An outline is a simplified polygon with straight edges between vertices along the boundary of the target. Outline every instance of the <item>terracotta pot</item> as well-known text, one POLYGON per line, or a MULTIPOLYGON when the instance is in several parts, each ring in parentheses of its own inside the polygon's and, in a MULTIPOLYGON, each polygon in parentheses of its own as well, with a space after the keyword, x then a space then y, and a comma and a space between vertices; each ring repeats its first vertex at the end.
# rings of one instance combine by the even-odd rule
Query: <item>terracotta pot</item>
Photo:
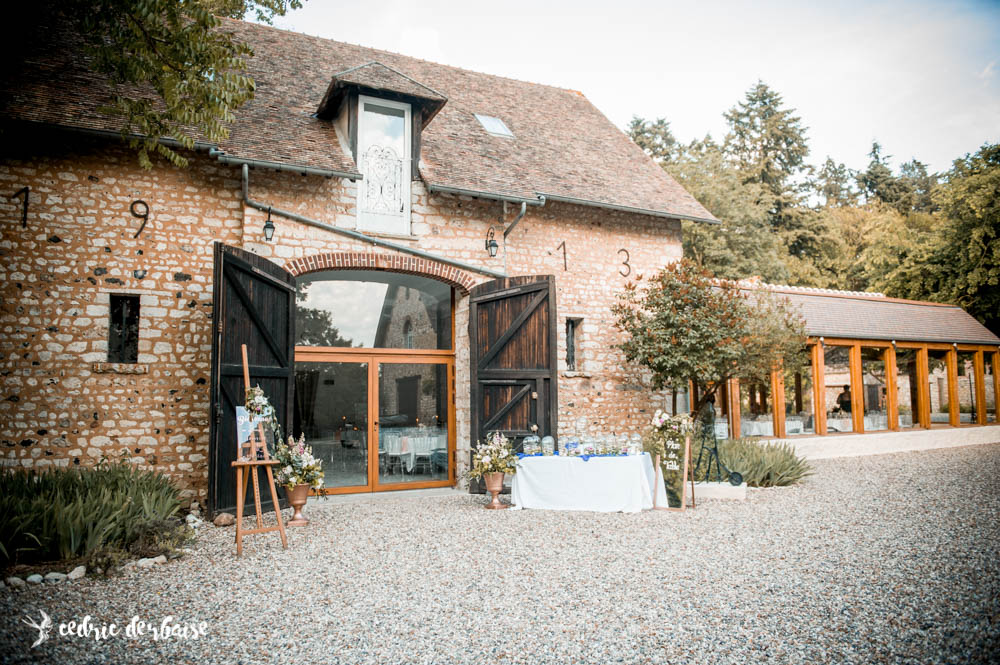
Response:
POLYGON ((288 484, 285 488, 289 503, 292 507, 294 512, 291 519, 287 522, 287 526, 306 526, 310 521, 302 515, 302 508, 306 504, 309 494, 310 486, 307 484, 299 484, 294 486, 288 484))
POLYGON ((487 490, 492 496, 491 502, 485 506, 488 509, 505 509, 509 506, 500 502, 499 495, 503 487, 503 479, 505 474, 501 472, 485 473, 483 476, 487 490))

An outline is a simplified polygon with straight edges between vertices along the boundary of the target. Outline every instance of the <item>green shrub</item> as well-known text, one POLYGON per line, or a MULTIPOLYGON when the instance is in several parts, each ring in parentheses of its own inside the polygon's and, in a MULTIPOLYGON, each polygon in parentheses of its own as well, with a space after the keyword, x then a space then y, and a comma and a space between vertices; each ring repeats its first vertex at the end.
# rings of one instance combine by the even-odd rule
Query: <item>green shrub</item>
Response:
POLYGON ((117 550, 145 554, 157 547, 169 550, 170 543, 179 544, 186 533, 178 516, 180 501, 177 488, 163 474, 136 468, 123 461, 111 462, 104 461, 96 467, 80 469, 50 468, 40 471, 17 469, 0 471, 0 565, 74 559, 88 559, 100 553, 107 559, 109 552, 117 550))
MULTIPOLYGON (((740 473, 749 487, 768 487, 783 486, 795 484, 813 473, 811 466, 804 458, 797 456, 792 445, 785 442, 769 442, 746 438, 721 440, 718 445, 720 458, 723 465, 732 471, 740 473)), ((707 472, 707 449, 695 474, 695 480, 704 480, 707 472)), ((697 438, 692 445, 693 464, 698 458, 702 444, 697 438)), ((727 481, 729 476, 723 469, 722 480, 727 481)), ((712 467, 712 479, 716 479, 714 461, 712 467)))

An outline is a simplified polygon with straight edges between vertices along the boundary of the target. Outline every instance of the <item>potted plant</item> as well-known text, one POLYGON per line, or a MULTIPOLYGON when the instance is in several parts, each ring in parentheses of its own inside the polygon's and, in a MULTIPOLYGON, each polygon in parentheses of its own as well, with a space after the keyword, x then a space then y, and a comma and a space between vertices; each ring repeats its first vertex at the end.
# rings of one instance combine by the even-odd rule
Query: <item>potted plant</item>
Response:
POLYGON ((516 473, 516 458, 510 440, 501 433, 495 431, 488 434, 485 443, 479 442, 473 454, 472 466, 468 473, 470 479, 484 478, 487 490, 492 496, 491 502, 485 506, 489 509, 504 509, 509 506, 500 502, 499 495, 503 486, 503 478, 506 473, 512 474, 516 473))
POLYGON ((289 502, 295 511, 287 526, 305 526, 309 521, 302 515, 302 509, 307 501, 310 489, 320 489, 323 484, 322 460, 313 457, 311 447, 305 445, 304 434, 297 441, 290 435, 287 443, 283 442, 278 445, 274 457, 279 463, 277 475, 279 483, 285 486, 289 502))

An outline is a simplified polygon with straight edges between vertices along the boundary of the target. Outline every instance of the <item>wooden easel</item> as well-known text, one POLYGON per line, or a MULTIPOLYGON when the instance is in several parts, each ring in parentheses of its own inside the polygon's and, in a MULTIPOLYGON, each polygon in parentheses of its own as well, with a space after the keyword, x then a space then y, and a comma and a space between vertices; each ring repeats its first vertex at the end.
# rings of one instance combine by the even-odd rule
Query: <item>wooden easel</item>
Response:
MULTIPOLYGON (((682 470, 682 483, 681 506, 678 508, 672 508, 668 506, 661 507, 656 505, 657 492, 654 492, 654 510, 685 511, 687 502, 687 486, 689 481, 691 486, 691 507, 696 508, 694 490, 694 470, 691 468, 689 474, 689 462, 691 455, 691 438, 688 434, 685 438, 684 460, 682 470)), ((662 482, 661 477, 661 460, 658 454, 654 460, 655 468, 655 477, 658 491, 658 484, 662 482)))
MULTIPOLYGON (((287 539, 273 476, 272 467, 279 463, 275 460, 271 459, 267 449, 262 422, 257 424, 256 431, 252 431, 250 437, 252 459, 247 460, 239 458, 231 463, 236 471, 237 496, 236 519, 236 535, 237 557, 242 555, 242 537, 246 535, 279 530, 283 548, 287 549, 287 539), (273 503, 277 525, 265 527, 263 523, 258 474, 258 469, 262 467, 266 471, 269 488, 273 503), (257 528, 243 529, 243 514, 248 482, 252 476, 257 528), (263 459, 255 459, 258 448, 263 451, 263 459)), ((241 347, 245 388, 249 390, 250 384, 246 344, 241 347)), ((237 440, 237 454, 239 455, 242 442, 237 440)))

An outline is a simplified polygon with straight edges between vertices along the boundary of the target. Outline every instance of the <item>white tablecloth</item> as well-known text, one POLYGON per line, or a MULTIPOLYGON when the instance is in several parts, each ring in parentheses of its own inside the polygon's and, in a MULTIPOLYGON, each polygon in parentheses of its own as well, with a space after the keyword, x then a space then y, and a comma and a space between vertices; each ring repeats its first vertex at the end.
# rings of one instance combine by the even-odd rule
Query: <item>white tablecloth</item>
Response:
POLYGON ((770 420, 763 421, 749 420, 741 420, 740 427, 740 432, 741 436, 773 436, 773 422, 770 420))
POLYGON ((429 457, 435 449, 447 449, 447 434, 436 434, 424 436, 413 436, 388 433, 383 433, 380 443, 382 447, 379 451, 387 453, 389 457, 396 457, 400 458, 407 472, 412 472, 415 465, 416 456, 429 457))
MULTIPOLYGON (((827 421, 827 428, 829 432, 853 432, 853 421, 851 417, 838 417, 828 416, 827 421)), ((864 415, 864 430, 868 432, 888 429, 888 419, 886 415, 880 414, 864 415)))
POLYGON ((557 456, 526 457, 520 460, 512 484, 511 503, 517 508, 593 511, 598 512, 635 512, 653 508, 653 491, 657 496, 656 506, 668 507, 663 481, 656 483, 650 455, 644 454, 623 457, 592 457, 586 461, 578 458, 557 456))

